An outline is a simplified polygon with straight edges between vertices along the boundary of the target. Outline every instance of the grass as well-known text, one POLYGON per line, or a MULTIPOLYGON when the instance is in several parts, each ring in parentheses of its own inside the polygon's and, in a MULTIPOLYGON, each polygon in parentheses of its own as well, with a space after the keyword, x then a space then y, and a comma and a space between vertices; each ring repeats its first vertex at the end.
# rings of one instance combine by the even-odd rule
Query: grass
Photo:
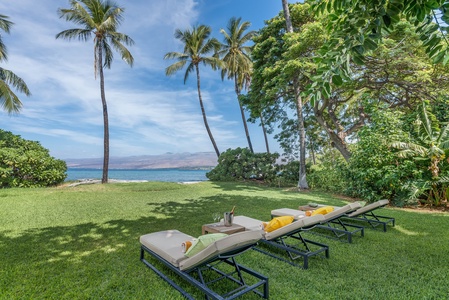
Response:
MULTIPOLYGON (((228 211, 236 204, 236 213, 268 221, 271 209, 286 207, 292 208, 312 202, 341 205, 347 202, 329 194, 314 192, 301 193, 281 189, 242 184, 205 182, 191 185, 151 182, 147 183, 126 183, 38 189, 0 189, 0 299, 183 299, 179 294, 139 261, 139 236, 151 232, 169 229, 176 229, 194 236, 201 235, 201 224, 212 223, 212 213, 228 211)), ((309 269, 304 270, 265 256, 255 251, 250 251, 239 257, 238 261, 270 277, 270 299, 445 299, 449 293, 446 276, 449 272, 447 261, 449 214, 385 208, 382 213, 396 218, 397 225, 386 232, 367 229, 364 237, 354 237, 354 243, 350 244, 314 235, 307 236, 330 245, 330 259, 314 257, 310 260, 309 269)), ((201 295, 178 280, 200 300, 201 295)), ((243 299, 260 299, 252 294, 243 299)))

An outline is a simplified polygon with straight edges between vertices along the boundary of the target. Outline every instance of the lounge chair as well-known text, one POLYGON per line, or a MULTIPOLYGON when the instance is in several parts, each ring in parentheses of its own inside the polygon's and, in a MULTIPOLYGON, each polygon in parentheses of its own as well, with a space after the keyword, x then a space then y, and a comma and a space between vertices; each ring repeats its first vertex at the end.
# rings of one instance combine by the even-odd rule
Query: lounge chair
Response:
MULTIPOLYGON (((308 267, 309 257, 317 255, 324 252, 326 258, 329 258, 329 248, 327 245, 306 239, 301 236, 301 232, 309 230, 324 220, 323 214, 311 217, 303 218, 273 231, 264 233, 264 237, 257 246, 252 249, 287 262, 293 265, 298 266, 296 262, 297 258, 303 258, 302 268, 307 269, 308 267), (267 251, 269 247, 276 248, 272 250, 280 250, 281 254, 286 254, 287 258, 283 255, 277 254, 276 251, 267 251), (259 247, 259 245, 266 245, 267 247, 259 247)), ((234 223, 244 227, 250 231, 261 231, 261 226, 263 221, 244 216, 235 216, 233 222, 234 223)))
MULTIPOLYGON (((380 208, 384 207, 389 204, 389 200, 383 199, 378 201, 371 203, 345 215, 346 216, 342 216, 342 221, 357 220, 357 221, 366 222, 373 228, 377 228, 378 226, 382 225, 384 233, 387 231, 387 226, 390 222, 394 228, 395 224, 395 218, 375 214, 375 211, 380 208)), ((283 209, 284 214, 292 215, 296 218, 302 217, 306 213, 302 210, 307 210, 319 208, 326 205, 318 205, 314 207, 307 205, 304 206, 299 206, 299 210, 289 209, 283 209)), ((333 208, 337 209, 341 207, 335 206, 333 208)))
MULTIPOLYGON (((348 243, 352 243, 352 237, 358 233, 363 237, 364 235, 364 227, 352 224, 349 224, 342 221, 342 217, 344 217, 348 214, 353 212, 358 209, 362 207, 360 203, 356 202, 337 208, 331 212, 324 215, 324 221, 320 224, 314 227, 318 229, 322 229, 333 232, 331 236, 339 239, 346 236, 348 243)), ((301 220, 306 216, 306 212, 287 208, 271 210, 271 216, 274 217, 289 215, 295 216, 295 219, 301 220)))
POLYGON ((389 200, 383 199, 367 205, 360 208, 348 214, 343 219, 346 221, 351 220, 355 220, 359 221, 366 222, 373 228, 382 225, 383 227, 383 231, 386 232, 387 230, 387 223, 391 223, 393 228, 395 225, 395 218, 384 216, 379 215, 375 214, 376 210, 385 206, 389 204, 389 200))
POLYGON ((168 230, 144 235, 140 237, 141 249, 140 260, 158 275, 188 299, 196 299, 148 260, 159 261, 183 279, 200 290, 209 299, 234 299, 248 292, 253 292, 264 298, 268 299, 269 295, 268 286, 268 278, 246 267, 236 263, 235 257, 252 248, 262 237, 262 233, 258 231, 251 231, 236 233, 217 240, 202 250, 190 257, 186 257, 182 251, 181 244, 194 238, 177 230, 168 230), (211 288, 223 279, 227 280, 225 284, 221 284, 220 289, 233 289, 221 294, 211 288), (224 271, 220 263, 225 263, 233 268, 229 272, 229 267, 224 271), (149 254, 150 258, 146 259, 144 254, 149 254))

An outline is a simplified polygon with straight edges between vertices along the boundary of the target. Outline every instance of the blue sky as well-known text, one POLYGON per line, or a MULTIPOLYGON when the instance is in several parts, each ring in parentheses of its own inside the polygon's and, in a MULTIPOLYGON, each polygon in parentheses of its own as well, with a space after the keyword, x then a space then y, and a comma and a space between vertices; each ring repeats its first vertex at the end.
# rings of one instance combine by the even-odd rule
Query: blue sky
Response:
MULTIPOLYGON (((256 30, 264 26, 264 21, 276 16, 282 8, 282 0, 167 0, 159 1, 137 0, 130 1, 118 0, 118 4, 126 8, 124 21, 118 31, 127 34, 135 41, 135 45, 129 48, 135 59, 134 67, 130 68, 116 53, 111 69, 105 69, 105 83, 110 125, 110 156, 155 155, 170 152, 214 152, 204 126, 198 101, 195 77, 191 75, 185 86, 183 82, 184 70, 171 77, 165 76, 165 68, 175 61, 162 60, 165 53, 173 51, 182 51, 182 45, 172 36, 176 28, 186 29, 199 24, 211 25, 213 36, 222 41, 221 28, 225 28, 231 17, 239 17, 252 23, 251 30, 256 30)), ((0 128, 22 136, 26 139, 38 141, 55 157, 62 159, 103 157, 103 124, 99 80, 94 79, 93 58, 93 42, 56 40, 55 35, 63 30, 77 27, 57 17, 57 8, 69 8, 69 1, 39 0, 0 1, 0 11, 15 23, 10 34, 1 34, 8 49, 8 61, 0 66, 12 71, 26 81, 32 93, 31 98, 18 94, 24 106, 20 114, 11 116, 1 110, 0 128)), ((200 71, 203 97, 210 127, 220 150, 247 146, 232 81, 221 81, 220 73, 202 67, 200 71)), ((265 151, 261 127, 257 124, 250 124, 250 132, 255 152, 265 151)), ((271 138, 270 147, 272 151, 279 151, 278 145, 271 138)))

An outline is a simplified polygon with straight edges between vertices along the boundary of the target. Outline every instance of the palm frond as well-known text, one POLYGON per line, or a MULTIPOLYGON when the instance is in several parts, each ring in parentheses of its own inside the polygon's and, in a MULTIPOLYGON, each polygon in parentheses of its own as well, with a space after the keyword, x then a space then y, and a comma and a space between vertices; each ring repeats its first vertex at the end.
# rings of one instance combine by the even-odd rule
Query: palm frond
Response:
POLYGON ((113 53, 112 49, 108 43, 104 39, 102 39, 99 47, 102 47, 102 51, 104 60, 103 66, 109 69, 110 69, 113 59, 113 53))
POLYGON ((7 85, 11 85, 18 91, 25 94, 25 95, 30 96, 31 94, 25 82, 21 78, 11 71, 6 69, 0 68, 0 76, 1 80, 0 81, 4 81, 7 85))
POLYGON ((70 9, 58 9, 59 16, 67 21, 75 22, 73 23, 84 26, 84 28, 72 29, 65 30, 57 34, 55 38, 63 38, 69 40, 76 38, 83 41, 87 41, 92 35, 94 38, 94 73, 96 77, 98 69, 105 67, 110 69, 114 57, 112 48, 118 52, 126 63, 132 66, 135 61, 131 53, 124 45, 133 45, 134 41, 128 36, 122 33, 117 32, 117 28, 123 19, 124 8, 118 6, 114 1, 108 0, 70 0, 70 9), (101 47, 101 58, 99 56, 101 47))
POLYGON ((167 67, 165 70, 166 75, 169 76, 173 75, 176 72, 180 70, 186 65, 187 61, 188 60, 181 60, 167 67))
POLYGON ((184 85, 187 81, 188 77, 190 73, 194 72, 195 66, 192 62, 191 64, 189 64, 184 75, 184 85))
MULTIPOLYGON (((0 30, 1 30, 8 34, 10 33, 10 29, 14 23, 8 20, 9 17, 5 15, 1 15, 0 13, 0 30)), ((7 59, 7 49, 5 44, 3 42, 1 34, 0 36, 0 61, 6 61, 7 59)))
POLYGON ((134 60, 134 59, 130 51, 121 43, 115 39, 111 40, 113 46, 118 53, 120 53, 121 56, 124 61, 131 66, 133 66, 134 60))
POLYGON ((9 18, 8 16, 1 14, 0 15, 0 29, 6 33, 10 34, 10 29, 14 23, 8 20, 9 18))
POLYGON ((62 38, 71 41, 69 40, 77 39, 81 41, 88 41, 91 36, 93 35, 91 30, 89 29, 69 29, 61 32, 56 35, 56 39, 62 38))
POLYGON ((169 52, 164 55, 164 59, 173 59, 184 60, 188 60, 189 56, 187 54, 179 52, 169 52))
POLYGON ((4 110, 10 114, 17 113, 19 112, 22 107, 22 104, 20 100, 10 88, 8 84, 7 85, 5 81, 0 80, 0 104, 4 110))

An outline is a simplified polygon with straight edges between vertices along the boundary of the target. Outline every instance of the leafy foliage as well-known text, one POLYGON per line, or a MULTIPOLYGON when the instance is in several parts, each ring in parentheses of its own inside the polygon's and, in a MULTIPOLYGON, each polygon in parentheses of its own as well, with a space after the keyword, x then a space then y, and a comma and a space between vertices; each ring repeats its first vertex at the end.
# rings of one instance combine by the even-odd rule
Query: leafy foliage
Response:
POLYGON ((324 154, 320 155, 318 163, 310 166, 308 173, 308 179, 311 188, 335 193, 342 194, 346 191, 347 185, 345 176, 347 173, 347 163, 336 149, 326 149, 324 154))
POLYGON ((424 49, 435 64, 441 63, 446 64, 449 59, 449 45, 446 35, 448 27, 449 13, 447 0, 426 0, 420 1, 398 0, 387 1, 381 0, 360 0, 350 1, 328 0, 314 0, 313 7, 316 12, 327 15, 329 20, 326 28, 331 35, 326 43, 320 50, 317 60, 319 66, 314 83, 307 89, 312 101, 319 100, 322 96, 328 97, 332 91, 331 82, 337 85, 347 80, 351 80, 351 71, 350 60, 362 66, 366 54, 375 49, 382 43, 382 33, 387 31, 399 21, 403 15, 414 24, 415 30, 419 35, 424 49))
POLYGON ((391 148, 391 142, 400 139, 407 139, 408 135, 401 130, 402 122, 398 117, 400 114, 378 109, 372 113, 371 123, 363 128, 358 134, 358 142, 353 148, 353 155, 350 160, 348 165, 346 177, 347 183, 346 194, 363 198, 369 201, 375 201, 384 198, 390 199, 395 205, 413 204, 408 202, 406 186, 407 182, 411 179, 415 179, 420 177, 420 172, 416 169, 416 165, 410 160, 398 158, 391 148))
POLYGON ((214 181, 231 181, 254 180, 260 180, 271 184, 276 178, 277 171, 276 160, 280 155, 276 153, 253 153, 247 148, 241 148, 239 147, 235 149, 229 149, 221 154, 218 160, 218 165, 212 170, 206 174, 207 178, 214 181))
POLYGON ((407 142, 393 142, 392 146, 400 150, 398 156, 404 158, 410 157, 415 161, 422 171, 423 175, 422 180, 411 181, 410 184, 411 195, 413 199, 425 198, 424 201, 431 205, 439 205, 443 202, 447 203, 449 184, 449 165, 446 159, 449 154, 449 124, 440 130, 439 122, 432 122, 427 111, 425 103, 423 103, 415 126, 415 130, 411 132, 412 140, 407 142))
POLYGON ((42 187, 55 185, 61 183, 65 180, 67 167, 65 162, 51 157, 48 150, 41 146, 39 142, 25 140, 18 136, 6 131, 0 130, 0 187, 42 187))

